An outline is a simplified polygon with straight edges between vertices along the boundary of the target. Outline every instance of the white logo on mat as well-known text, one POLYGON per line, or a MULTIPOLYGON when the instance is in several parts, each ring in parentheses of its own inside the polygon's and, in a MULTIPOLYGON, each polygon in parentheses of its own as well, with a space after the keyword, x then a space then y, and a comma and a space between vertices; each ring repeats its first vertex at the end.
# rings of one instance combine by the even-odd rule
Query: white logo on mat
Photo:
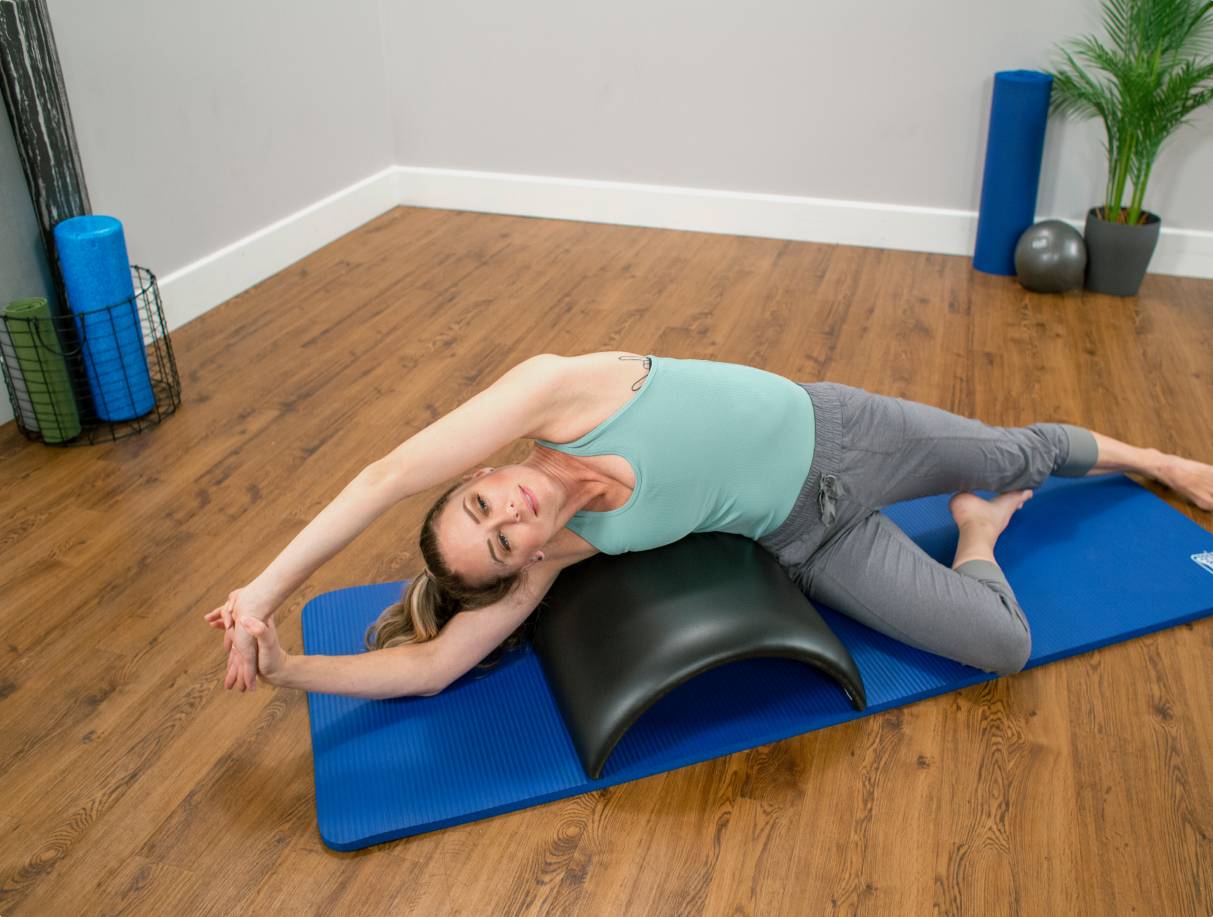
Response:
POLYGON ((1191 559, 1203 568, 1209 573, 1213 574, 1213 551, 1208 551, 1191 555, 1191 559))

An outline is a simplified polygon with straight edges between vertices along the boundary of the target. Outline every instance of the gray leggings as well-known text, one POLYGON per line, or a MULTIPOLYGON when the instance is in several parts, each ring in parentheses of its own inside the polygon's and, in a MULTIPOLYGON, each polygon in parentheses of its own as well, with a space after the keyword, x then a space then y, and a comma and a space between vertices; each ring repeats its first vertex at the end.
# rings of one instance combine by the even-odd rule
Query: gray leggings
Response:
POLYGON ((1027 620, 999 567, 986 561, 968 561, 954 571, 930 557, 878 509, 899 501, 965 490, 1003 492, 1038 487, 1050 474, 1081 478, 1097 463, 1098 447, 1089 430, 1062 423, 1038 423, 1023 427, 997 427, 908 400, 883 396, 834 382, 800 383, 812 398, 816 421, 814 454, 809 474, 787 520, 760 541, 809 597, 905 643, 990 672, 1005 674, 1020 671, 1031 654, 1031 637, 1027 620))

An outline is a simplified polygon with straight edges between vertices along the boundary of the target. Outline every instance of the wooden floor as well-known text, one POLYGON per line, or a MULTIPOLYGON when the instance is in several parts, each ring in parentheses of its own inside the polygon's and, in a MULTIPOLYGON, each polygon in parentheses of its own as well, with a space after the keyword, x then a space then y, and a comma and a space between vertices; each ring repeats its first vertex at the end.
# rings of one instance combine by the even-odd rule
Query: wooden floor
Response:
MULTIPOLYGON (((0 438, 0 915, 79 914, 929 914, 1199 915, 1213 913, 1213 621, 1204 620, 815 733, 598 792, 345 855, 328 852, 317 835, 305 695, 292 691, 224 692, 221 638, 201 617, 260 571, 359 469, 532 353, 619 349, 748 363, 803 381, 827 379, 922 401, 1004 425, 1062 419, 1136 443, 1213 462, 1213 282, 1150 275, 1137 298, 1028 294, 1011 279, 975 273, 966 258, 399 207, 178 330, 172 338, 183 381, 183 406, 161 426, 120 444, 66 450, 27 443, 9 423, 0 438)), ((316 575, 278 612, 287 649, 301 652, 299 607, 319 591, 413 576, 426 494, 398 507, 316 575)), ((1213 518, 1154 485, 1161 497, 1211 531, 1213 518)))

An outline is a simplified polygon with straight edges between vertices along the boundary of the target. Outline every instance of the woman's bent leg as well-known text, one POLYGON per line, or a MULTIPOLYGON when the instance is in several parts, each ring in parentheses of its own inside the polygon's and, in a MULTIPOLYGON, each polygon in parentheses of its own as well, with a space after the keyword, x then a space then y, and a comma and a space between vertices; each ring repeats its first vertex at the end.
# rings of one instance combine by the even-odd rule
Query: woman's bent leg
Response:
POLYGON ((810 597, 882 633, 913 646, 993 673, 1008 674, 1021 670, 1031 654, 1031 637, 1027 620, 998 565, 980 560, 964 561, 955 571, 933 560, 884 514, 874 512, 833 539, 807 561, 802 584, 810 597))
POLYGON ((1092 432, 1066 423, 1038 423, 1023 427, 997 427, 918 402, 879 395, 847 386, 840 386, 843 417, 843 452, 846 464, 844 487, 849 479, 852 496, 872 509, 923 496, 966 490, 985 490, 1000 493, 1039 486, 1049 476, 1083 477, 1094 468, 1100 454, 1092 432))

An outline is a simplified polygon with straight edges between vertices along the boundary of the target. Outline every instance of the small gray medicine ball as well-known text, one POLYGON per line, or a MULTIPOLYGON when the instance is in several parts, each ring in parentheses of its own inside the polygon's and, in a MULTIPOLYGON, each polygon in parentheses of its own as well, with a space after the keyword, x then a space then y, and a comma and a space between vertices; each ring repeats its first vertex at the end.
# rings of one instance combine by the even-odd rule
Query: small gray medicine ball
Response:
POLYGON ((1082 233, 1061 220, 1046 220, 1037 223, 1024 231, 1017 243, 1014 254, 1014 262, 1019 281, 1027 289, 1038 292, 1059 292, 1082 287, 1087 259, 1086 249, 1082 233))

